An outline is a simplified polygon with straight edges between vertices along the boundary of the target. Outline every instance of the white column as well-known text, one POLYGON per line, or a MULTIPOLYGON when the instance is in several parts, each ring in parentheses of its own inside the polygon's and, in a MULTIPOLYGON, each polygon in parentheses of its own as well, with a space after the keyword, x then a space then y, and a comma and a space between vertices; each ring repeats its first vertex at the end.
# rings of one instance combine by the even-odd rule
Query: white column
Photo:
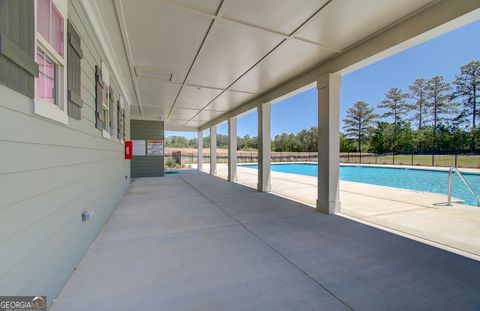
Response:
POLYGON ((257 191, 263 192, 267 192, 271 191, 271 178, 270 174, 271 154, 271 103, 260 104, 257 108, 258 114, 258 178, 257 191))
POLYGON ((211 126, 210 129, 210 173, 211 175, 215 175, 217 174, 216 161, 217 163, 216 156, 216 126, 211 126))
POLYGON ((340 211, 339 190, 339 125, 340 87, 341 77, 337 74, 327 74, 317 80, 318 100, 318 184, 317 211, 329 214, 333 214, 340 211))
POLYGON ((237 181, 237 117, 230 117, 228 120, 228 136, 229 140, 228 145, 228 181, 233 182, 237 181))
POLYGON ((197 169, 200 171, 202 171, 203 167, 203 131, 199 131, 197 134, 197 169))

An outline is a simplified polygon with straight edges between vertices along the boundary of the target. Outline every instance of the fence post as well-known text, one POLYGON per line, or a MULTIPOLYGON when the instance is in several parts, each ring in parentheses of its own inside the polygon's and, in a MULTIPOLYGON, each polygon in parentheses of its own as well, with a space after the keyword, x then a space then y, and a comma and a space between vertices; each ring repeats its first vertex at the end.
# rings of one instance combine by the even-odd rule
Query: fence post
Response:
POLYGON ((411 166, 415 165, 414 164, 414 154, 412 150, 411 155, 411 166))
POLYGON ((347 152, 347 163, 350 163, 350 154, 351 153, 347 152))
POLYGON ((395 165, 395 154, 396 153, 392 152, 392 165, 395 165))
POLYGON ((432 161, 431 166, 436 166, 434 165, 435 161, 435 155, 436 154, 432 153, 432 161))
POLYGON ((457 152, 455 155, 454 162, 454 166, 457 167, 457 152))
POLYGON ((377 164, 378 158, 378 153, 376 153, 375 156, 375 164, 377 164))

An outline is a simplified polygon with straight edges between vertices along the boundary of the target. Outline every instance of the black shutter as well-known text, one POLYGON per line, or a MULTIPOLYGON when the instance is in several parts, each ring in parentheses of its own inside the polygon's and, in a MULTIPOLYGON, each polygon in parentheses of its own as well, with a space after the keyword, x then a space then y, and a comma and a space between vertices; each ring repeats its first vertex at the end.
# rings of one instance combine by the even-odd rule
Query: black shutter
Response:
POLYGON ((125 131, 125 110, 123 107, 122 112, 122 135, 121 133, 122 139, 126 140, 124 139, 126 138, 125 131))
POLYGON ((96 120, 96 128, 101 129, 103 129, 104 125, 103 110, 103 106, 102 104, 104 96, 103 91, 104 93, 104 86, 101 67, 97 65, 96 68, 96 76, 95 74, 96 80, 95 78, 96 84, 96 110, 95 114, 96 120))
POLYGON ((117 138, 120 139, 121 139, 121 134, 120 136, 121 128, 121 115, 120 100, 117 100, 117 123, 116 121, 117 125, 117 138))
POLYGON ((35 37, 34 20, 34 0, 0 0, 0 83, 1 83, 19 92, 32 98, 34 97, 34 77, 38 77, 38 64, 35 63, 34 56, 35 37))
POLYGON ((80 37, 72 25, 68 20, 67 31, 68 29, 68 39, 67 62, 67 71, 68 103, 68 115, 80 121, 81 117, 81 109, 83 106, 83 101, 81 97, 81 60, 83 57, 83 53, 81 49, 81 41, 80 37))
POLYGON ((113 130, 114 124, 113 120, 114 112, 114 107, 113 90, 111 90, 109 98, 109 132, 112 136, 113 134, 113 130))

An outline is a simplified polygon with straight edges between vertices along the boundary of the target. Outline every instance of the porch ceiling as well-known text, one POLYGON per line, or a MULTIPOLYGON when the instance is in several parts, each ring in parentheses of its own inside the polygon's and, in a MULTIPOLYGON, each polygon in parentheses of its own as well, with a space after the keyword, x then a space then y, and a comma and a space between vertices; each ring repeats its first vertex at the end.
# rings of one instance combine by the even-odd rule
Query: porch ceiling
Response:
POLYGON ((429 4, 433 0, 294 0, 206 0, 202 1, 194 0, 113 0, 94 2, 107 32, 123 41, 123 49, 115 51, 125 57, 139 105, 131 107, 131 119, 166 120, 166 129, 195 129, 273 88, 335 55, 341 53, 371 35, 429 4))

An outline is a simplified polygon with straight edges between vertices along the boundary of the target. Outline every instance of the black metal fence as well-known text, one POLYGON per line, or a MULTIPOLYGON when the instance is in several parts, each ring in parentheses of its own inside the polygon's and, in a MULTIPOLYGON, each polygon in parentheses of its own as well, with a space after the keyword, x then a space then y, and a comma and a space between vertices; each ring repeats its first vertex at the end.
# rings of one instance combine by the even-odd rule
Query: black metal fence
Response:
MULTIPOLYGON (((390 165, 432 166, 439 167, 449 167, 454 166, 464 168, 480 168, 480 154, 474 153, 450 154, 398 153, 386 153, 382 154, 372 153, 340 153, 340 163, 365 164, 390 165)), ((272 162, 318 162, 318 154, 315 152, 272 152, 271 157, 272 162)), ((190 153, 174 152, 165 154, 165 160, 168 167, 182 167, 191 165, 197 163, 197 153, 190 153)), ((237 163, 258 163, 258 152, 237 152, 237 163)), ((227 153, 217 153, 217 163, 228 163, 228 157, 227 153)), ((210 153, 203 153, 203 163, 210 163, 210 153)))

